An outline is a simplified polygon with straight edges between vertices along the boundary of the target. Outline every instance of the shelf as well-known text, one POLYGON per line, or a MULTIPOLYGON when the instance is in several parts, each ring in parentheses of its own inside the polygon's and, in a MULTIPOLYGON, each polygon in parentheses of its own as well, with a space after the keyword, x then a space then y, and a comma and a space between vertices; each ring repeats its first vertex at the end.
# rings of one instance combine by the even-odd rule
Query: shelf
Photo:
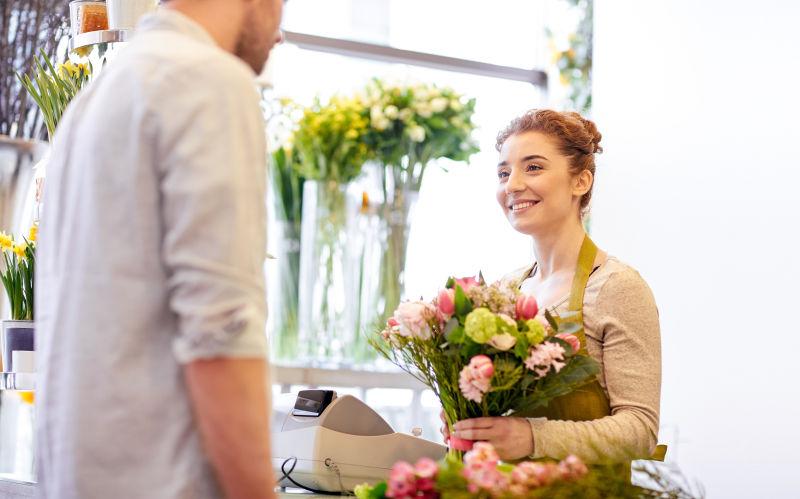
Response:
POLYGON ((36 377, 36 373, 26 373, 4 372, 0 374, 0 390, 35 391, 36 377))
POLYGON ((132 37, 134 32, 132 29, 115 29, 111 30, 105 30, 88 32, 77 35, 70 40, 70 51, 82 48, 104 43, 113 43, 129 41, 132 37))

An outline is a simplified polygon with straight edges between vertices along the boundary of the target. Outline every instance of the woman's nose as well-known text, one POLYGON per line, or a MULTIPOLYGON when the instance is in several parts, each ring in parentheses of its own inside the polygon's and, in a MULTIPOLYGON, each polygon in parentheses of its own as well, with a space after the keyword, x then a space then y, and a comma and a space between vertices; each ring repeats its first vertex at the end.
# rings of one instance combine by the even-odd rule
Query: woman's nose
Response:
POLYGON ((512 169, 507 180, 505 187, 506 192, 509 193, 518 192, 524 189, 525 186, 520 174, 514 169, 512 169))

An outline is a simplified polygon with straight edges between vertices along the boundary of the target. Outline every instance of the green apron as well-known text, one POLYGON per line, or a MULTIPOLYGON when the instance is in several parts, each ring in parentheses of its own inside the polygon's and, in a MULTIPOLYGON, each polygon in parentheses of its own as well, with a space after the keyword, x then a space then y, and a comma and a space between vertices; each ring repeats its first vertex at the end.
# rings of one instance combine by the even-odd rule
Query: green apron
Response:
MULTIPOLYGON (((545 407, 520 415, 528 418, 543 417, 552 420, 581 421, 588 421, 602 418, 611 415, 611 408, 608 398, 597 378, 581 388, 561 397, 554 399, 545 407)), ((583 325, 583 306, 585 289, 599 249, 587 235, 584 240, 580 252, 569 299, 567 312, 555 317, 557 323, 578 323, 581 327, 575 334, 580 342, 580 353, 588 355, 586 344, 586 337, 583 325)), ((663 461, 666 451, 666 446, 659 445, 650 459, 663 461)), ((525 274, 519 284, 528 277, 530 271, 525 274)), ((627 468, 629 473, 629 462, 627 468)))

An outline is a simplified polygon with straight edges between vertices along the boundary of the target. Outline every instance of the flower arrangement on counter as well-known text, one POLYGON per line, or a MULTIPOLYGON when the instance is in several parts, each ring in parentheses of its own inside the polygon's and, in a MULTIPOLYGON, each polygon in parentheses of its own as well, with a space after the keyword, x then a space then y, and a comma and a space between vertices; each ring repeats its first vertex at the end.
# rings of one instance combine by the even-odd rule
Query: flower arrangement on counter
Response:
POLYGON ((34 320, 34 290, 35 268, 35 254, 38 226, 34 224, 30 229, 27 239, 23 237, 21 241, 15 241, 14 237, 4 232, 0 232, 0 249, 3 255, 4 268, 0 274, 10 304, 12 320, 34 320))
MULTIPOLYGON (((382 331, 369 340, 379 353, 429 387, 440 400, 449 427, 461 420, 476 417, 521 414, 546 405, 553 399, 573 391, 592 379, 598 372, 598 365, 590 356, 580 353, 580 340, 573 334, 579 326, 564 320, 560 327, 548 311, 544 313, 548 323, 544 325, 538 318, 538 306, 533 296, 521 294, 513 284, 502 281, 487 285, 482 278, 451 278, 433 301, 413 301, 401 303, 382 331)), ((450 436, 450 446, 457 451, 469 450, 473 442, 450 436)))
POLYGON ((688 499, 696 496, 685 484, 679 484, 660 469, 647 465, 638 469, 651 480, 647 486, 633 485, 626 474, 620 474, 607 466, 588 468, 578 457, 570 456, 559 462, 535 462, 527 461, 516 464, 502 463, 491 444, 484 442, 477 442, 473 449, 465 454, 463 461, 453 456, 446 457, 440 464, 428 458, 422 458, 414 465, 400 461, 392 467, 388 480, 373 485, 365 484, 356 487, 355 494, 358 499, 465 498, 542 498, 557 499, 614 497, 620 499, 656 498, 688 499))
POLYGON ((36 58, 31 76, 16 74, 22 85, 31 96, 41 110, 50 139, 51 141, 59 122, 68 105, 74 97, 89 80, 92 73, 91 64, 68 61, 55 67, 44 51, 41 51, 41 61, 36 58))

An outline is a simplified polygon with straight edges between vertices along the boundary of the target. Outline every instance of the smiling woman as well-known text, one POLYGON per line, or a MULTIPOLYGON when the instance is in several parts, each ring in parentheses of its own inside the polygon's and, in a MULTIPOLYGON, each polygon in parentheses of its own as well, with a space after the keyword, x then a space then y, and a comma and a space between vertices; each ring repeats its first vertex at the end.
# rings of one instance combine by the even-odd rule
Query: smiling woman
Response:
POLYGON ((623 462, 652 456, 656 448, 658 430, 661 369, 659 320, 655 302, 648 286, 635 270, 597 248, 585 232, 582 221, 591 200, 595 169, 594 155, 602 151, 599 144, 601 136, 594 123, 575 113, 564 113, 548 110, 533 110, 514 120, 498 135, 497 146, 499 153, 497 199, 513 229, 532 237, 535 256, 533 265, 507 276, 524 292, 535 296, 542 310, 549 310, 556 317, 576 316, 583 326, 576 334, 582 352, 590 354, 602 366, 598 378, 580 390, 555 400, 544 410, 512 417, 479 418, 462 421, 454 425, 454 435, 465 439, 490 441, 505 460, 525 457, 561 459, 573 453, 588 462, 623 462))

